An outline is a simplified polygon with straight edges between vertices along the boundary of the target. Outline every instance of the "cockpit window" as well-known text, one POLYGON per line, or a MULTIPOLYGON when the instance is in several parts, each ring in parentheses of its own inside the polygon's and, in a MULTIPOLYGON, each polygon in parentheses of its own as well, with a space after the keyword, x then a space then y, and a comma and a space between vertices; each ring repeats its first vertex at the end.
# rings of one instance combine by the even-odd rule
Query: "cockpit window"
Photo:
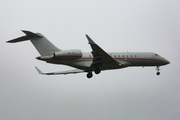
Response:
POLYGON ((155 56, 160 56, 157 54, 155 54, 155 56))

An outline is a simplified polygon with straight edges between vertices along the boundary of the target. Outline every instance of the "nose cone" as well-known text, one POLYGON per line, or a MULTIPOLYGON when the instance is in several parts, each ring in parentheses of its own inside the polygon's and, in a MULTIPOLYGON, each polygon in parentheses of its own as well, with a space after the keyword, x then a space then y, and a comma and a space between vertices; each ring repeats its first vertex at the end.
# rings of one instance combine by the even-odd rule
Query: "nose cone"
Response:
POLYGON ((165 63, 166 65, 171 63, 169 61, 165 59, 165 63))

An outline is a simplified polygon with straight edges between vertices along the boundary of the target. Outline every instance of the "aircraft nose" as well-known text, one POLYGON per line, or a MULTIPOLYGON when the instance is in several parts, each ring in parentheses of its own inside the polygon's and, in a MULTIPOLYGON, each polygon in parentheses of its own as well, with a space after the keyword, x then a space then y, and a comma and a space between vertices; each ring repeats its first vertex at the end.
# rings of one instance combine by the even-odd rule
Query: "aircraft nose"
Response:
POLYGON ((167 59, 166 62, 165 60, 166 64, 170 64, 170 63, 167 59))

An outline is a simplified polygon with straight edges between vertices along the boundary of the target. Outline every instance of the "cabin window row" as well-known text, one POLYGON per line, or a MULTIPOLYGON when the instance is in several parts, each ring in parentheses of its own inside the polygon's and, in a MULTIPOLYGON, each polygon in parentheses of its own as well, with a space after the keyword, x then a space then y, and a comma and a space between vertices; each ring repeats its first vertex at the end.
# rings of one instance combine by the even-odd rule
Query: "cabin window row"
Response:
MULTIPOLYGON (((133 55, 114 55, 114 58, 119 57, 117 58, 123 57, 123 58, 127 57, 127 58, 129 57, 133 57, 133 55)), ((134 55, 134 57, 137 57, 137 55, 134 55)), ((111 56, 112 56, 112 55, 111 54, 111 56)))
MULTIPOLYGON (((113 55, 114 58, 118 58, 116 57, 121 58, 121 57, 124 58, 131 58, 136 57, 134 58, 139 57, 150 57, 150 55, 113 55)), ((111 57, 113 56, 111 55, 110 55, 111 57)))
MULTIPOLYGON (((118 58, 116 57, 121 58, 121 57, 124 58, 131 58, 136 57, 134 58, 139 57, 150 57, 150 55, 112 55, 110 54, 111 57, 118 58)), ((89 57, 92 57, 90 54, 89 57)), ((156 55, 151 55, 154 56, 158 56, 156 55)))

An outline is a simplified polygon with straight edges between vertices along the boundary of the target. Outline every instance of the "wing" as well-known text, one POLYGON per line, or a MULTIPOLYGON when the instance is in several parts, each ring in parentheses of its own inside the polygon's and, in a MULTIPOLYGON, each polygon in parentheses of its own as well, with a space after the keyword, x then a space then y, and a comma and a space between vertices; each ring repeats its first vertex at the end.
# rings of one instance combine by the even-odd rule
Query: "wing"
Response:
POLYGON ((65 74, 63 75, 69 74, 73 74, 85 72, 84 70, 77 69, 64 71, 58 72, 57 72, 43 73, 41 70, 36 67, 35 67, 39 74, 46 75, 52 75, 65 74))
POLYGON ((99 46, 87 35, 86 36, 92 49, 92 53, 94 58, 93 57, 93 62, 91 66, 92 67, 99 67, 99 66, 103 68, 119 68, 121 67, 121 63, 117 61, 114 59, 99 46))

